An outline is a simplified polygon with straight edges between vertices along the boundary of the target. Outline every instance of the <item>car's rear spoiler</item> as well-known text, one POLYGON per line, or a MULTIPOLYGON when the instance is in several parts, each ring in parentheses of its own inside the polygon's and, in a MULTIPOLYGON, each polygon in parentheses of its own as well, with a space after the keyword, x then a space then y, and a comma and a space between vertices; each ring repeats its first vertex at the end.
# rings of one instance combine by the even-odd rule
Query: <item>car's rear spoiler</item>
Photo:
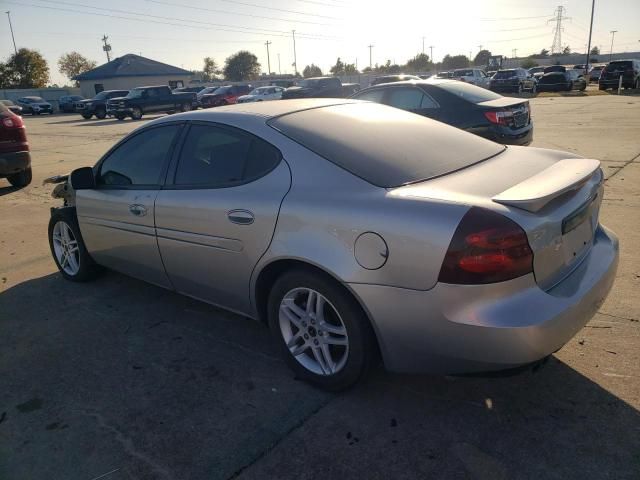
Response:
POLYGON ((600 167, 600 161, 593 159, 573 158, 560 160, 546 169, 493 197, 494 202, 519 208, 532 212, 537 212, 552 200, 569 191, 579 189, 600 167))

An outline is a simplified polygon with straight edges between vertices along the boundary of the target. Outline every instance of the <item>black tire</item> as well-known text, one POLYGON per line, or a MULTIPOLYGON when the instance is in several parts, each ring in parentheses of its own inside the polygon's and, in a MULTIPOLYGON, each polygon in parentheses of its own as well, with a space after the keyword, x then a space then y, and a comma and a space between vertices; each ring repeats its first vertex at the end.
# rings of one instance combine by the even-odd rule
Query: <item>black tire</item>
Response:
POLYGON ((599 85, 599 90, 606 91, 607 88, 603 85, 599 85))
POLYGON ((565 90, 570 91, 574 90, 573 89, 573 85, 574 86, 573 82, 569 82, 568 86, 567 84, 567 89, 565 90))
POLYGON ((20 172, 9 176, 8 175, 7 179, 11 184, 12 186, 20 188, 24 187, 30 184, 32 180, 32 171, 31 167, 30 167, 20 172))
POLYGON ((100 109, 97 109, 95 114, 98 119, 105 119, 107 115, 106 110, 107 109, 102 108, 98 108, 100 109))
POLYGON ((523 86, 521 82, 518 86, 518 88, 516 93, 521 94, 523 93, 523 86))
POLYGON ((191 110, 191 104, 189 103, 187 104, 181 104, 180 107, 180 112, 187 112, 191 110))
POLYGON ((50 249, 55 263, 63 277, 68 280, 76 282, 84 282, 92 280, 104 270, 95 263, 87 251, 81 235, 77 220, 75 207, 53 209, 48 228, 48 234, 50 249), (59 222, 64 222, 70 228, 77 243, 79 254, 79 268, 76 274, 72 275, 66 272, 60 264, 55 251, 53 237, 54 226, 59 222))
POLYGON ((122 121, 126 118, 125 115, 120 114, 116 114, 118 115, 115 115, 116 119, 120 121, 122 121))
POLYGON ((534 82, 531 88, 531 94, 536 94, 537 92, 537 84, 534 82))
POLYGON ((580 91, 585 91, 587 87, 586 82, 582 87, 581 85, 580 91))
POLYGON ((141 108, 139 107, 133 107, 131 115, 132 119, 136 120, 140 120, 142 118, 143 114, 143 112, 141 108))
POLYGON ((92 114, 82 113, 84 114, 81 114, 84 119, 88 119, 87 120, 92 118, 92 114))
POLYGON ((268 319, 270 329, 280 348, 285 360, 297 377, 325 390, 332 391, 339 391, 349 388, 366 376, 376 352, 375 338, 371 327, 361 307, 351 295, 331 277, 322 273, 304 269, 296 269, 284 273, 275 282, 269 295, 268 304, 268 319), (348 353, 343 367, 334 374, 323 375, 315 373, 303 366, 293 355, 287 346, 281 330, 279 316, 281 302, 287 293, 297 288, 307 288, 312 289, 324 296, 339 315, 346 330, 348 338, 348 353))

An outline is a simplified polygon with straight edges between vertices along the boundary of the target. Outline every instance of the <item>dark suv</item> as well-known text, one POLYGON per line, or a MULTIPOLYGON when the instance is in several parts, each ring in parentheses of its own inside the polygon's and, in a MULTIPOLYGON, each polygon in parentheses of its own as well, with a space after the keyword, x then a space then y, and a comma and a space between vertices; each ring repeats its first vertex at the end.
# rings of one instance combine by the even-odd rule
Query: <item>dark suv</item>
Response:
POLYGON ((498 70, 491 78, 489 84, 489 89, 496 92, 510 92, 521 93, 526 90, 527 90, 535 94, 537 86, 537 80, 527 70, 520 68, 513 69, 498 70))
POLYGON ((611 88, 618 88, 620 76, 622 78, 622 87, 626 89, 631 88, 640 89, 640 60, 618 60, 611 62, 605 66, 601 73, 599 83, 599 89, 604 90, 611 88))
POLYGON ((107 90, 99 93, 92 99, 82 100, 76 103, 75 108, 85 119, 89 119, 94 115, 101 120, 107 117, 107 101, 112 98, 121 97, 125 96, 130 92, 127 90, 107 90))

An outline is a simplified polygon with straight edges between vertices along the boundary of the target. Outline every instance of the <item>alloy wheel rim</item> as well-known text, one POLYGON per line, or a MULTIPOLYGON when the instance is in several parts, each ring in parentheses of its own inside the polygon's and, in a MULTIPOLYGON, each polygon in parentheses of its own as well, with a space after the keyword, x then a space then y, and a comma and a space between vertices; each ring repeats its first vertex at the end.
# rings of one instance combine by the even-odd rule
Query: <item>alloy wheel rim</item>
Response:
POLYGON ((318 375, 325 376, 334 375, 343 369, 347 361, 349 353, 349 342, 346 327, 337 309, 321 293, 309 288, 297 288, 288 292, 281 301, 279 309, 279 325, 281 333, 287 347, 295 360, 308 370, 318 375))
POLYGON ((68 224, 63 221, 58 221, 54 226, 52 236, 54 251, 58 263, 63 271, 69 275, 73 276, 77 274, 80 268, 80 255, 78 242, 68 224))

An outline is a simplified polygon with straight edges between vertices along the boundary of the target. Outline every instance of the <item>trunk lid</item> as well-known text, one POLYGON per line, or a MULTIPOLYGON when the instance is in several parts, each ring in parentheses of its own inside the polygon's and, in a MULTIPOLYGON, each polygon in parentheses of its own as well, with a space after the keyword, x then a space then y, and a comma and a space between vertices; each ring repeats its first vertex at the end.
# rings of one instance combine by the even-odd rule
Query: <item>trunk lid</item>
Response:
POLYGON ((389 195, 396 196, 419 197, 466 204, 486 208, 502 214, 518 223, 526 232, 534 257, 534 272, 537 283, 545 290, 550 289, 572 271, 591 248, 593 235, 597 227, 604 180, 599 161, 580 157, 569 153, 528 147, 510 147, 501 154, 483 162, 444 176, 391 190, 389 195))

